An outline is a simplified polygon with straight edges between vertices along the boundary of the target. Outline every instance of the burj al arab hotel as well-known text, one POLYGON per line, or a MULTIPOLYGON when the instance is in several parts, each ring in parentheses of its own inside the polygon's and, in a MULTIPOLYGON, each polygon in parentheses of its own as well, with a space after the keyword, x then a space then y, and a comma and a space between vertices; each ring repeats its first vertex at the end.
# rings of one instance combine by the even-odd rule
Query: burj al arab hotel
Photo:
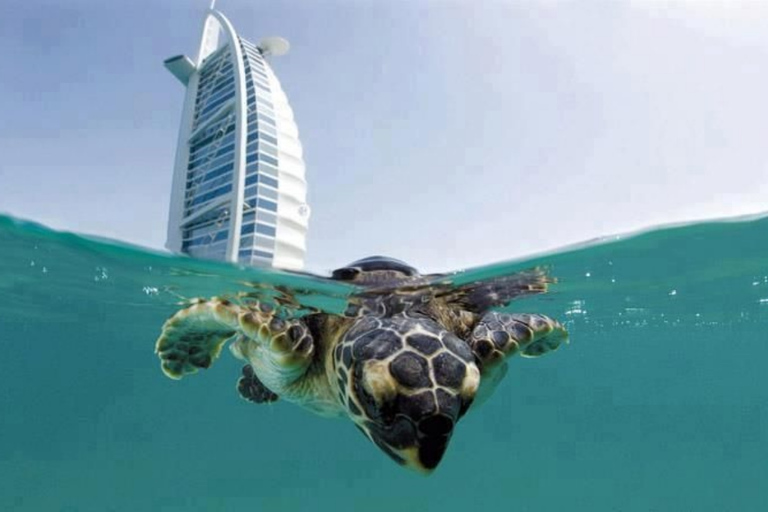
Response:
POLYGON ((166 59, 165 66, 186 88, 171 193, 167 249, 196 257, 288 269, 300 269, 304 266, 309 210, 306 199, 305 163, 292 110, 278 80, 265 58, 284 54, 289 48, 285 39, 270 37, 255 45, 239 36, 228 19, 212 6, 205 18, 197 59, 181 55, 166 59))

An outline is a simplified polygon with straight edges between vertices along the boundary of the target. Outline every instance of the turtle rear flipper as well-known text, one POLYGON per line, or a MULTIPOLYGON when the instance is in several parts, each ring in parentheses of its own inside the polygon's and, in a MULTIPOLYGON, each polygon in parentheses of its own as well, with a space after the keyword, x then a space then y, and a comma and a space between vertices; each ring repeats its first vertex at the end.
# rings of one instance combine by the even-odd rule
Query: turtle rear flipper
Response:
POLYGON ((254 372, 253 367, 249 364, 245 364, 242 369, 242 376, 238 379, 237 388, 240 396, 244 399, 257 404, 274 402, 278 400, 278 395, 267 388, 258 378, 254 372))
POLYGON ((544 268, 538 267, 509 275, 505 275, 477 281, 457 286, 450 285, 438 294, 446 303, 450 307, 454 307, 477 314, 483 314, 494 308, 505 307, 513 300, 523 297, 546 293, 549 285, 555 282, 554 278, 550 277, 544 268))
POLYGON ((225 342, 234 336, 238 330, 238 321, 239 307, 225 300, 215 298, 207 301, 201 300, 175 314, 164 323, 161 335, 156 342, 156 352, 160 357, 162 370, 170 378, 179 379, 184 376, 195 373, 201 368, 208 368, 219 355, 225 342))

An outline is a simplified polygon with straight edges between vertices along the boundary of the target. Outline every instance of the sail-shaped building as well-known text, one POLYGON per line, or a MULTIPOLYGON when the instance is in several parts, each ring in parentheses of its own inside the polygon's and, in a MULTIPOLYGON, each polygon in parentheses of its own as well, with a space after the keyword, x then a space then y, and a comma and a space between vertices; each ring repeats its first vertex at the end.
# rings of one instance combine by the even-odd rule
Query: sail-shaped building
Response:
POLYGON ((280 38, 266 38, 256 45, 238 36, 228 18, 212 7, 205 17, 201 42, 196 60, 182 55, 165 60, 165 66, 186 88, 172 186, 167 243, 167 249, 197 257, 289 269, 300 269, 304 266, 309 210, 306 199, 305 163, 292 110, 278 80, 265 57, 284 54, 288 48, 288 42, 280 38))

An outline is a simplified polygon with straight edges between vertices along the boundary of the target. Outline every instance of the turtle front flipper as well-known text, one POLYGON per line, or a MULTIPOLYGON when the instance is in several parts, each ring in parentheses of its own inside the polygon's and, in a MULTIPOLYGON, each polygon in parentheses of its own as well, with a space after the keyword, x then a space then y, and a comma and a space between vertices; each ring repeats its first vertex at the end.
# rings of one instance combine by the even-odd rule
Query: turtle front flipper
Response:
POLYGON ((287 399, 291 397, 293 383, 303 376, 313 359, 315 344, 311 332, 303 319, 292 317, 293 311, 285 308, 278 309, 269 304, 253 302, 238 317, 240 331, 243 335, 230 348, 235 356, 249 363, 260 381, 270 390, 287 399))
POLYGON ((470 347, 481 362, 484 368, 489 368, 502 361, 505 357, 519 353, 525 357, 537 357, 556 349, 568 338, 567 330, 557 321, 544 315, 536 314, 515 314, 495 312, 489 312, 483 316, 474 329, 469 340, 470 347))
POLYGON ((239 329, 238 318, 240 308, 226 300, 216 298, 209 300, 199 299, 190 306, 179 311, 166 321, 156 344, 156 352, 160 357, 162 370, 170 378, 179 379, 186 375, 195 373, 201 368, 208 368, 219 355, 225 342, 234 336, 239 329))

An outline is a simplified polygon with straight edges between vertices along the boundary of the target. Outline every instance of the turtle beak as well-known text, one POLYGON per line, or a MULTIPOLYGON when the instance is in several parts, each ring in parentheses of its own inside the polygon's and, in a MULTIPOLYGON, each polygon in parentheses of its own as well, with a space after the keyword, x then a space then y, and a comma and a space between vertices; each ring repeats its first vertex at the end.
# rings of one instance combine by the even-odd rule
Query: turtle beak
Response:
POLYGON ((425 475, 431 474, 440 463, 448 445, 449 437, 440 436, 440 438, 428 437, 420 440, 418 445, 401 451, 399 455, 404 459, 403 466, 425 475))
POLYGON ((419 450, 416 446, 405 450, 401 450, 399 455, 402 457, 402 465, 407 468, 422 474, 425 475, 429 475, 434 471, 434 467, 430 468, 426 467, 422 460, 419 457, 419 450))
POLYGON ((385 427, 369 423, 364 431, 373 442, 392 459, 399 464, 420 473, 428 475, 438 466, 444 455, 454 428, 455 421, 445 415, 437 414, 421 420, 418 425, 418 429, 412 427, 413 423, 401 417, 401 421, 391 426, 385 427))

